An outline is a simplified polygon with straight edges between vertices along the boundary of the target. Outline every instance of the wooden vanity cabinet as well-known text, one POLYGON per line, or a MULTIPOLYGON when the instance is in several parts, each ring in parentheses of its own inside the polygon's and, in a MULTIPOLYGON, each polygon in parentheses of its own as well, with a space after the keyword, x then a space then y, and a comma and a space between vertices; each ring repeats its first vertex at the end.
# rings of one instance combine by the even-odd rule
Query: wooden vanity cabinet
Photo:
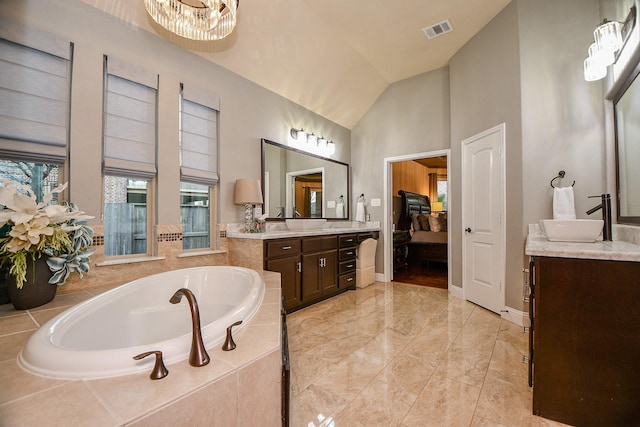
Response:
POLYGON ((356 267, 357 249, 360 242, 358 234, 346 234, 339 236, 339 253, 338 257, 339 261, 338 278, 338 288, 355 288, 356 280, 356 267))
POLYGON ((334 293, 337 289, 337 236, 329 236, 307 237, 302 240, 302 298, 305 303, 317 300, 326 295, 334 293))
POLYGON ((264 245, 265 247, 265 261, 264 269, 281 273, 281 286, 285 309, 288 311, 302 304, 301 285, 302 258, 301 251, 301 238, 295 238, 293 239, 282 239, 266 241, 264 245))
POLYGON ((265 240, 263 244, 264 258, 264 269, 281 273, 282 289, 285 308, 289 313, 350 289, 355 289, 356 277, 356 260, 358 244, 368 238, 379 238, 379 231, 290 238, 265 240))
POLYGON ((531 308, 532 332, 531 348, 533 384, 533 414, 572 425, 587 426, 627 426, 640 424, 640 311, 638 305, 640 298, 640 263, 633 262, 535 256, 530 266, 533 283, 531 308))

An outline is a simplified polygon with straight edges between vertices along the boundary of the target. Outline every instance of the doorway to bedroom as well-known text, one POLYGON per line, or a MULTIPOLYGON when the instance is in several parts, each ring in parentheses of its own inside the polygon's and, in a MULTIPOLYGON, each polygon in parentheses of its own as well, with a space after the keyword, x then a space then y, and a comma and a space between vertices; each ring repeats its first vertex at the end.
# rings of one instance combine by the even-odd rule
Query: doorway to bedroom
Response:
POLYGON ((390 259, 388 264, 393 281, 447 289, 449 281, 448 242, 447 221, 449 206, 448 162, 449 158, 448 150, 437 152, 423 153, 391 159, 385 159, 388 163, 388 180, 387 197, 390 207, 389 219, 391 232, 385 235, 391 236, 389 252, 390 259))

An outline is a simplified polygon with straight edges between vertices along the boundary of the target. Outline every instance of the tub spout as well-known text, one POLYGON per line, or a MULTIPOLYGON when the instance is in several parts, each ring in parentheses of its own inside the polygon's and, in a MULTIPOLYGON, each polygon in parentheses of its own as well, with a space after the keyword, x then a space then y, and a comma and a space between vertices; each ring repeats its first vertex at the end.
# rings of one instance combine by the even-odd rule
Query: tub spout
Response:
POLYGON ((198 367, 203 366, 208 364, 210 360, 203 343, 201 330, 199 310, 195 295, 188 289, 182 288, 174 293, 170 300, 171 304, 178 304, 181 300, 182 296, 185 296, 189 304, 190 308, 192 323, 192 342, 189 360, 190 365, 198 367))

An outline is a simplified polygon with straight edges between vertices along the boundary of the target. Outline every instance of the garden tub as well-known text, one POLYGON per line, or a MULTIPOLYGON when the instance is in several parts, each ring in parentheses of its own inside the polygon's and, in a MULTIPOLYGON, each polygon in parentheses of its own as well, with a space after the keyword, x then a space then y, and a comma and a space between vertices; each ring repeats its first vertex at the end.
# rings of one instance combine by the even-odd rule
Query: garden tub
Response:
POLYGON ((203 342, 207 349, 224 341, 227 327, 239 320, 244 322, 233 330, 238 331, 255 314, 264 296, 264 282, 257 272, 242 267, 222 266, 208 266, 176 270, 149 276, 127 283, 70 308, 41 326, 30 338, 18 357, 19 364, 30 373, 47 377, 66 379, 89 379, 104 378, 151 371, 154 361, 152 357, 137 361, 132 357, 141 353, 158 350, 163 352, 165 364, 169 365, 188 358, 191 346, 192 333, 190 308, 186 298, 176 305, 168 301, 179 288, 187 288, 195 295, 199 307, 203 342))

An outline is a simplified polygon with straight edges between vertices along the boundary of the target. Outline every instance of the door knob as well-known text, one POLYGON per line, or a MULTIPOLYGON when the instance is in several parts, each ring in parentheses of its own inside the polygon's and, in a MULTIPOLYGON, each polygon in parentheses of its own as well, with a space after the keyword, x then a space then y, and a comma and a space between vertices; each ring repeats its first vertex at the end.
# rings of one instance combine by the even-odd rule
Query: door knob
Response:
POLYGON ((468 228, 465 228, 465 232, 469 233, 473 232, 472 231, 470 227, 466 227, 468 228))

